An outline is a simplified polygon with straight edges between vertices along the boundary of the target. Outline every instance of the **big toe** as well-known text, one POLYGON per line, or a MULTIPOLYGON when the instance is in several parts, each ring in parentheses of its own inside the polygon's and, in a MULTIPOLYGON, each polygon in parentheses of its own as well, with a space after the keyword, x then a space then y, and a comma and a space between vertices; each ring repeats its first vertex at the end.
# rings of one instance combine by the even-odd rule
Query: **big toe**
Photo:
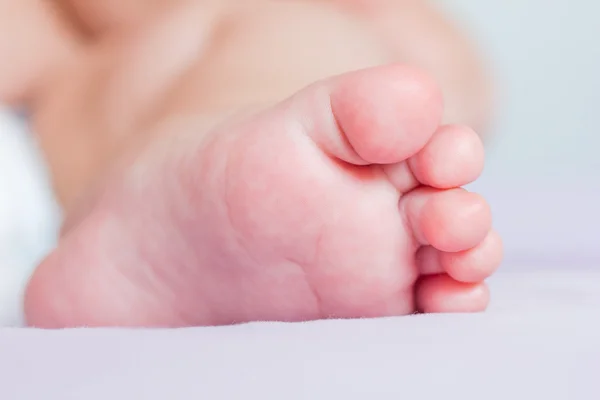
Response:
POLYGON ((311 115, 310 126, 306 131, 321 148, 330 155, 350 163, 358 165, 398 163, 414 155, 427 143, 439 126, 442 116, 442 95, 436 83, 420 70, 400 65, 391 65, 353 72, 319 82, 300 92, 290 100, 299 116, 311 115))

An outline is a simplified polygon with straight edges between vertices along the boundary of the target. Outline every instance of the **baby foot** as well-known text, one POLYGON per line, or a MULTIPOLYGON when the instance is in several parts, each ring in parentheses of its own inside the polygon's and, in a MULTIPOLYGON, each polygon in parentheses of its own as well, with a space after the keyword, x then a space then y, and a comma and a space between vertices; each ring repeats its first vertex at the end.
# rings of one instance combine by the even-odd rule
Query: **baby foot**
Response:
POLYGON ((66 233, 57 249, 42 263, 29 284, 25 304, 28 323, 39 327, 104 326, 182 326, 227 324, 259 320, 300 321, 327 318, 381 317, 423 312, 475 312, 485 310, 490 296, 483 280, 495 270, 501 259, 500 237, 491 230, 491 213, 484 199, 457 187, 475 180, 483 166, 483 148, 475 132, 463 126, 439 126, 442 114, 441 93, 427 77, 407 67, 389 66, 350 73, 316 83, 269 110, 214 126, 202 134, 190 120, 168 126, 111 174, 100 192, 66 233))

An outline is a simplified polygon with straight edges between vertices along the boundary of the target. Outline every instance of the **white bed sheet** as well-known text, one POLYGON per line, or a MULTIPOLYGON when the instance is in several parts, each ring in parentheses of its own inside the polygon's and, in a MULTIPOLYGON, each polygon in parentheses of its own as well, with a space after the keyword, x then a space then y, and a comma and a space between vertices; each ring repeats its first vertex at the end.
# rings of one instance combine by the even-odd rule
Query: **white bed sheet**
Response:
POLYGON ((0 330, 0 398, 13 400, 28 399, 62 400, 73 399, 99 400, 118 399, 329 399, 526 399, 579 400, 600 398, 600 272, 582 271, 503 273, 491 281, 495 296, 489 313, 474 315, 435 315, 358 321, 330 321, 301 324, 262 323, 228 327, 175 330, 88 330, 46 331, 15 329, 0 330))

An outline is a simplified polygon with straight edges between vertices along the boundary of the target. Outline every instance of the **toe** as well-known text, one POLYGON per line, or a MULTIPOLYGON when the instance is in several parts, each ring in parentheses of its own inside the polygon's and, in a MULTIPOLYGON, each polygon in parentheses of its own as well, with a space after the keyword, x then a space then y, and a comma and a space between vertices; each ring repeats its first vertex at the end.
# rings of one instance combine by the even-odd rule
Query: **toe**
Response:
POLYGON ((457 313, 480 312, 485 310, 489 303, 490 296, 488 286, 484 283, 463 283, 455 281, 447 275, 442 275, 429 276, 423 277, 416 287, 416 304, 419 311, 427 313, 457 313))
POLYGON ((436 275, 441 274, 445 272, 440 259, 441 252, 435 248, 431 246, 423 246, 418 249, 416 256, 416 264, 418 271, 420 275, 436 275))
POLYGON ((449 188, 458 187, 474 182, 482 172, 484 165, 484 147, 478 135, 471 129, 465 126, 451 125, 441 127, 423 149, 409 160, 410 169, 421 184, 438 188, 449 188))
POLYGON ((417 264, 420 274, 425 275, 432 275, 446 273, 455 280, 462 282, 470 283, 480 282, 492 275, 501 264, 503 248, 501 239, 497 232, 491 230, 488 235, 480 244, 473 248, 465 251, 453 253, 442 252, 431 246, 425 246, 419 249, 417 255, 417 264))
POLYGON ((400 206, 418 244, 423 245, 429 245, 443 252, 459 252, 473 248, 484 240, 491 228, 491 212, 486 202, 480 195, 468 192, 463 189, 439 190, 424 187, 415 190, 404 196, 401 200, 400 206))
POLYGON ((453 125, 447 125, 439 128, 423 149, 406 161, 394 164, 389 164, 382 166, 391 184, 395 186, 400 193, 407 193, 420 185, 424 185, 442 189, 459 187, 475 181, 483 171, 484 163, 484 147, 478 135, 471 129, 465 126, 453 125))
POLYGON ((502 260, 503 248, 500 236, 494 231, 490 231, 486 237, 480 244, 473 248, 465 251, 453 253, 448 253, 440 252, 439 259, 441 265, 444 271, 455 280, 463 282, 480 282, 492 275, 500 265, 502 260))
POLYGON ((438 127, 442 116, 442 97, 439 89, 432 79, 418 70, 404 66, 393 65, 373 68, 346 74, 312 85, 289 100, 293 111, 298 114, 309 136, 329 155, 357 165, 398 163, 416 154, 429 140, 438 127), (306 115, 312 115, 311 121, 306 119, 306 115))
POLYGON ((382 170, 386 175, 389 182, 401 193, 407 193, 412 190, 421 185, 421 184, 412 171, 408 160, 400 163, 383 165, 382 170))

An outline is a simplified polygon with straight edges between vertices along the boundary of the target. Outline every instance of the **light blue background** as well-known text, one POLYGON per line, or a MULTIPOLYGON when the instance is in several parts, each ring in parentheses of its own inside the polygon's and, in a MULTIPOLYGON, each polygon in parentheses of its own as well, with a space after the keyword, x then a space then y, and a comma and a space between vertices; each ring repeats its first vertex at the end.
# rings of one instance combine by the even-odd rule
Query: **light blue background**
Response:
POLYGON ((600 143, 598 123, 600 112, 600 24, 598 20, 600 5, 597 1, 517 0, 441 0, 440 5, 461 22, 480 44, 496 74, 500 91, 498 116, 494 129, 497 137, 490 146, 488 164, 483 179, 488 182, 523 181, 547 185, 551 183, 570 183, 574 180, 600 186, 600 161, 597 150, 600 143))

